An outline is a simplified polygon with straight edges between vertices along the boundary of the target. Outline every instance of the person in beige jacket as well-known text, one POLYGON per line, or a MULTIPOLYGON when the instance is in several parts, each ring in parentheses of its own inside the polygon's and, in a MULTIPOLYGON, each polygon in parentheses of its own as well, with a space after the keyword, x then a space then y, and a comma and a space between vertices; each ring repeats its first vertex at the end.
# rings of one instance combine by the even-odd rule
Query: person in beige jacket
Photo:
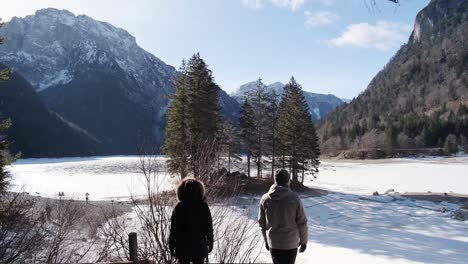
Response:
POLYGON ((269 250, 274 264, 294 264, 296 257, 298 248, 301 253, 305 251, 308 239, 308 235, 307 218, 305 214, 303 205, 298 195, 293 192, 289 187, 290 181, 290 176, 287 170, 279 170, 275 176, 275 182, 267 193, 260 199, 258 220, 265 242, 266 249, 269 250))

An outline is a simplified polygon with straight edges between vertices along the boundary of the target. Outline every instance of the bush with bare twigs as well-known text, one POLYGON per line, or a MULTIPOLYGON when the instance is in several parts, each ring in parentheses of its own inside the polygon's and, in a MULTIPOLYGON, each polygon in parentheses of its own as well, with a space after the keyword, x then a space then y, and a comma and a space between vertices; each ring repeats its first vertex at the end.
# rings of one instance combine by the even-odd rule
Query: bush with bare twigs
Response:
POLYGON ((69 199, 50 199, 31 196, 26 193, 7 193, 0 197, 0 263, 76 263, 86 261, 93 261, 97 262, 108 259, 113 251, 112 245, 102 234, 107 219, 103 215, 109 215, 110 210, 117 216, 123 214, 124 209, 117 207, 110 209, 103 205, 95 205, 69 199))
POLYGON ((44 229, 45 221, 44 215, 35 207, 35 201, 21 194, 6 193, 0 196, 0 263, 24 263, 28 260, 33 259, 37 251, 39 251, 45 237, 44 229))

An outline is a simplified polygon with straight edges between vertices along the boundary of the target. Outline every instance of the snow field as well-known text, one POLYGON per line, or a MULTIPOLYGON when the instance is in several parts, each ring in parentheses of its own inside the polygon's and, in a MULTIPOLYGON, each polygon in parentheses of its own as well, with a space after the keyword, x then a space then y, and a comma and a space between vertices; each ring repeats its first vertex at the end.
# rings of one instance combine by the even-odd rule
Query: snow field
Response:
POLYGON ((324 188, 335 191, 359 194, 370 194, 376 191, 383 193, 389 189, 393 189, 397 192, 451 192, 462 194, 468 194, 468 157, 460 157, 456 158, 407 159, 392 159, 372 161, 323 161, 321 164, 318 179, 308 185, 312 187, 324 188))

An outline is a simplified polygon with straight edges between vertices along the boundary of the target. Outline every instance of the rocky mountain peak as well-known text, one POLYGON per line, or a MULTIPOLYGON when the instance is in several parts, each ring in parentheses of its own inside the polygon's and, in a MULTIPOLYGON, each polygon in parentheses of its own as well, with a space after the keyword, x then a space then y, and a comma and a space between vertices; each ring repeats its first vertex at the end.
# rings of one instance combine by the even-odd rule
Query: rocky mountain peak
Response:
POLYGON ((462 0, 431 0, 430 4, 418 13, 416 19, 413 33, 411 38, 414 42, 418 42, 426 37, 430 37, 434 34, 433 29, 438 26, 441 21, 445 21, 445 18, 450 17, 454 17, 454 13, 464 13, 464 9, 466 5, 466 1, 462 0))
POLYGON ((0 47, 0 59, 6 64, 18 69, 23 75, 37 90, 41 91, 53 86, 67 83, 74 79, 77 70, 90 65, 100 65, 106 68, 119 67, 126 73, 128 78, 135 79, 138 84, 137 89, 152 92, 157 89, 168 87, 158 76, 172 78, 175 73, 175 68, 167 65, 153 55, 147 52, 137 45, 135 38, 125 30, 114 26, 108 23, 95 20, 85 15, 76 15, 66 10, 60 10, 52 8, 38 10, 35 14, 20 18, 14 18, 0 30, 0 34, 6 39, 5 44, 0 47))
POLYGON ((56 20, 53 22, 57 22, 65 24, 72 25, 76 22, 76 17, 74 14, 67 10, 61 10, 53 8, 46 8, 44 9, 36 10, 35 17, 39 19, 43 19, 56 20))

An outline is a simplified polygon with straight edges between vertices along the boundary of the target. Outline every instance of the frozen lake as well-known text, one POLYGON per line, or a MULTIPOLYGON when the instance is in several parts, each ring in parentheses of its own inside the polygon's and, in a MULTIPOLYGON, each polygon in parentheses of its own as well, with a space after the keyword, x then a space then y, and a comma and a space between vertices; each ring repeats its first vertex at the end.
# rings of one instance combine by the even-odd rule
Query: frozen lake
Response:
MULTIPOLYGON (((48 197, 55 197, 60 191, 64 192, 66 196, 81 200, 85 199, 85 194, 89 192, 91 200, 124 199, 128 198, 130 194, 139 195, 145 193, 140 165, 140 158, 137 156, 111 156, 108 157, 70 158, 48 159, 21 159, 14 163, 9 169, 13 176, 14 190, 23 190, 33 194, 37 194, 48 197)), ((171 178, 165 171, 161 171, 160 176, 161 190, 171 189, 176 178, 171 178)), ((165 158, 161 157, 159 158, 163 163, 165 158)))
MULTIPOLYGON (((391 159, 372 161, 322 161, 317 181, 305 181, 310 186, 324 188, 334 191, 356 194, 369 194, 376 190, 382 193, 392 188, 399 192, 411 191, 418 192, 451 192, 468 194, 468 157, 459 157, 455 158, 405 159, 391 159)), ((31 193, 38 193, 44 196, 53 197, 60 191, 77 199, 83 199, 86 192, 90 194, 90 199, 112 199, 128 197, 130 193, 138 195, 144 192, 141 180, 140 159, 136 156, 112 156, 108 157, 74 158, 52 159, 25 159, 19 160, 9 168, 13 176, 13 182, 17 190, 22 188, 31 193)), ((161 178, 163 189, 172 189, 176 180, 163 171, 161 178)), ((159 157, 163 163, 165 157, 159 157)))
POLYGON ((335 191, 358 194, 369 194, 375 191, 383 194, 386 190, 393 189, 398 192, 451 192, 463 194, 468 194, 468 157, 442 158, 414 159, 390 159, 358 161, 323 161, 321 165, 318 179, 308 185, 324 188, 335 191))

